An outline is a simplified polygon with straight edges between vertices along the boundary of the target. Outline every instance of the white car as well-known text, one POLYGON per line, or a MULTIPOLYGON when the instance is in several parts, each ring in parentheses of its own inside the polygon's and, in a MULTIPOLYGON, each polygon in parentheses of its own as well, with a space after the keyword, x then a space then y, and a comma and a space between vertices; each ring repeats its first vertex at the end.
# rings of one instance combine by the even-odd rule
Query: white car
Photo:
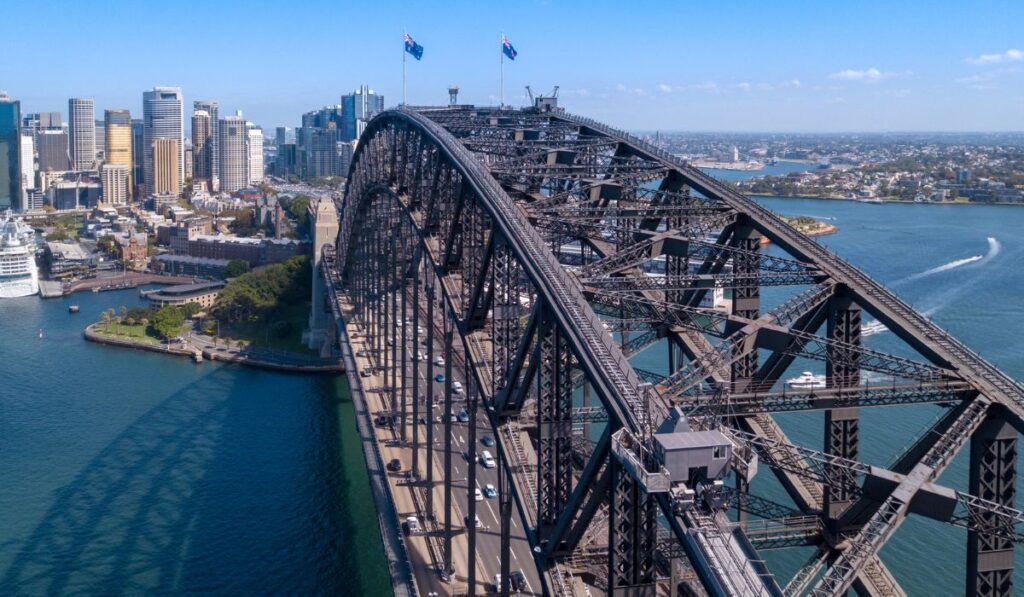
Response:
POLYGON ((422 531, 417 518, 414 516, 408 516, 405 521, 405 525, 407 534, 412 535, 420 534, 422 531))
POLYGON ((486 468, 496 468, 496 463, 491 453, 487 450, 482 450, 480 457, 480 463, 486 468))
POLYGON ((475 501, 483 501, 483 495, 481 490, 478 486, 474 491, 474 497, 475 501))
POLYGON ((452 386, 453 390, 455 394, 462 394, 463 392, 463 387, 460 381, 453 381, 452 386))
POLYGON ((440 355, 435 358, 434 364, 437 366, 444 366, 445 362, 444 358, 440 355))
POLYGON ((426 358, 423 352, 421 351, 417 353, 417 355, 416 359, 419 361, 424 361, 426 358))

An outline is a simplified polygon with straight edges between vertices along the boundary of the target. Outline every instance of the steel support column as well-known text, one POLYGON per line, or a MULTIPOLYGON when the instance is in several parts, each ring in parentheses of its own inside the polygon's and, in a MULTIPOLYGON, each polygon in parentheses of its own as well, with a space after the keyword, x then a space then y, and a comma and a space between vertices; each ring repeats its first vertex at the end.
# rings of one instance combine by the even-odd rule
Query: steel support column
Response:
POLYGON ((560 331, 553 321, 550 311, 544 309, 541 323, 540 364, 537 380, 538 472, 538 530, 542 541, 546 539, 547 533, 556 522, 572 490, 572 448, 571 439, 573 382, 571 376, 572 354, 560 331))
MULTIPOLYGON (((859 460, 859 408, 828 409, 825 416, 825 453, 852 460, 859 460)), ((828 301, 827 330, 829 339, 857 347, 861 346, 861 309, 845 292, 838 292, 828 301)), ((838 344, 830 345, 826 362, 826 379, 829 387, 854 387, 860 385, 860 354, 854 349, 847 349, 838 344)), ((841 482, 827 486, 824 493, 824 512, 827 520, 834 522, 854 500, 855 479, 850 471, 835 469, 836 476, 841 482)))
POLYGON ((654 557, 657 537, 657 504, 628 473, 615 458, 611 457, 608 465, 611 469, 612 483, 611 502, 609 510, 609 573, 608 584, 609 592, 617 597, 624 595, 641 597, 652 597, 656 594, 654 557))
MULTIPOLYGON (((1017 431, 1003 418, 991 417, 972 435, 970 452, 969 492, 976 496, 1011 508, 1015 507, 1017 472, 1017 431)), ((1014 543, 1006 538, 973 531, 968 532, 966 595, 973 597, 1009 596, 1013 594, 1014 552, 1014 543)), ((992 513, 978 513, 986 523, 995 524, 992 513)))

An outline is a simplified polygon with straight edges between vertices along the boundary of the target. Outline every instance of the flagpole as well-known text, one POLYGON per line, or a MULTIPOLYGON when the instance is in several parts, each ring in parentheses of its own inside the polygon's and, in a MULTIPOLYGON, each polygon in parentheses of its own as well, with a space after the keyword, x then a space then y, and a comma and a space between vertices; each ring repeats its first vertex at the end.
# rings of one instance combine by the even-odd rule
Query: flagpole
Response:
POLYGON ((405 48, 404 38, 407 33, 406 31, 403 36, 403 48, 402 52, 403 58, 403 100, 402 105, 405 106, 407 105, 407 77, 406 54, 408 53, 405 48))
POLYGON ((499 47, 500 77, 500 100, 499 107, 503 107, 504 101, 504 86, 503 75, 504 53, 504 35, 502 31, 501 38, 499 47))

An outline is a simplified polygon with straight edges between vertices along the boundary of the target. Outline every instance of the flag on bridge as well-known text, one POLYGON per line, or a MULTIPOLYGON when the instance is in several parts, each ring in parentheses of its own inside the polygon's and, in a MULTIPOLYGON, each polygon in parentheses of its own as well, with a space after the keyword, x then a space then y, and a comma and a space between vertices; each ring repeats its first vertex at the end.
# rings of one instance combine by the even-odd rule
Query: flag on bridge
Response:
POLYGON ((420 44, 416 43, 408 33, 404 33, 404 37, 405 51, 413 56, 416 60, 421 60, 424 49, 420 44))
POLYGON ((515 49, 509 41, 506 36, 502 35, 502 51, 505 56, 514 61, 517 55, 517 51, 515 49))

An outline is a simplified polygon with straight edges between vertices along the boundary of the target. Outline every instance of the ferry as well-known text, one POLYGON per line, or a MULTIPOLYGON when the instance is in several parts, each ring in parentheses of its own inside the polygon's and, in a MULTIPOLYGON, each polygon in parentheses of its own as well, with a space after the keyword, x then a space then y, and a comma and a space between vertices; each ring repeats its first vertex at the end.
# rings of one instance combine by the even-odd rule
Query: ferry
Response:
POLYGON ((35 233, 33 229, 17 218, 8 210, 0 216, 0 298, 12 298, 36 295, 39 291, 38 272, 35 259, 35 233))
POLYGON ((806 371, 797 377, 788 379, 786 382, 787 387, 794 389, 817 389, 826 387, 826 375, 816 375, 810 371, 806 371))

